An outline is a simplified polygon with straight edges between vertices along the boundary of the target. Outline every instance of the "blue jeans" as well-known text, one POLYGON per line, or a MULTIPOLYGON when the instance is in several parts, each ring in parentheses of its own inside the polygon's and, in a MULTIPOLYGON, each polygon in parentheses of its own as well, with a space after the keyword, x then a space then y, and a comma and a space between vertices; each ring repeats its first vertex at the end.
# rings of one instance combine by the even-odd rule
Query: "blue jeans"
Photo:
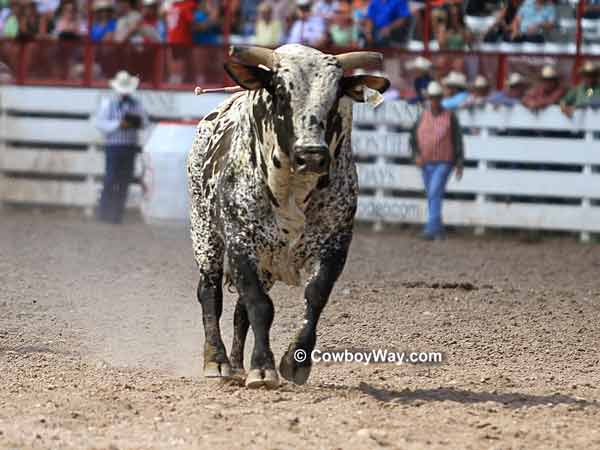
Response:
POLYGON ((446 185, 450 174, 453 168, 453 163, 447 162, 428 162, 423 165, 422 170, 423 179, 428 201, 428 220, 424 229, 424 233, 432 235, 437 235, 443 233, 442 212, 442 202, 446 189, 446 185))
POLYGON ((125 207, 128 191, 129 184, 132 180, 134 171, 134 164, 137 148, 128 146, 105 146, 106 165, 103 190, 101 196, 98 211, 98 219, 113 223, 121 223, 125 207))

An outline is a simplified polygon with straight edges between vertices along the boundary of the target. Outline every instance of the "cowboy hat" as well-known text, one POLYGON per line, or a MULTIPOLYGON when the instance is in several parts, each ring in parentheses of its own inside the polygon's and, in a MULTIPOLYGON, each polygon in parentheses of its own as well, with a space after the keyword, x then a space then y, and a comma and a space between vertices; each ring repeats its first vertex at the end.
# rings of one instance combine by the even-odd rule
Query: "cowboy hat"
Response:
POLYGON ((124 95, 131 94, 137 90, 139 83, 139 78, 132 76, 126 71, 123 70, 118 72, 114 78, 110 80, 109 85, 118 93, 124 95))
POLYGON ((426 71, 431 69, 432 65, 431 61, 421 56, 417 56, 414 60, 409 61, 406 65, 407 69, 417 69, 424 70, 426 71))
POLYGON ((428 97, 441 97, 443 94, 443 90, 441 85, 436 81, 431 81, 428 85, 427 87, 426 94, 428 97))
POLYGON ((449 87, 457 87, 462 88, 466 87, 467 82, 466 80, 466 76, 462 73, 454 71, 451 71, 442 81, 443 84, 449 87))
POLYGON ((598 73, 598 67, 594 62, 590 61, 586 61, 581 67, 578 71, 582 74, 593 74, 598 73))
POLYGON ((97 11, 109 9, 113 9, 114 8, 113 3, 111 0, 95 0, 93 3, 92 7, 93 11, 97 11))
POLYGON ((559 78, 558 74, 553 66, 547 65, 542 68, 541 77, 543 79, 549 80, 550 79, 555 79, 559 78))
POLYGON ((528 82, 527 81, 520 73, 514 72, 515 73, 511 73, 507 80, 507 84, 511 87, 516 86, 520 84, 525 84, 528 82))
POLYGON ((489 87, 489 84, 486 78, 482 75, 478 75, 475 80, 473 84, 473 87, 476 88, 485 88, 489 87))

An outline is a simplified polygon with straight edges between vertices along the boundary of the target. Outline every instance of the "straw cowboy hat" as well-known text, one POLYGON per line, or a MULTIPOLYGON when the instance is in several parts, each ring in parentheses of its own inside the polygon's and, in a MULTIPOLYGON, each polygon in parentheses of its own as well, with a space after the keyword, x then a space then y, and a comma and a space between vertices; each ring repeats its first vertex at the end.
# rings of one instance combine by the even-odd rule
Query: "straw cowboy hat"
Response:
POLYGON ((432 64, 431 61, 421 56, 417 56, 414 60, 409 61, 406 65, 407 69, 418 69, 426 71, 430 70, 432 68, 432 64))
POLYGON ((428 85, 427 87, 426 94, 428 97, 441 97, 443 94, 443 90, 441 85, 436 81, 431 81, 428 85))
POLYGON ((586 61, 581 67, 578 71, 582 74, 594 74, 598 73, 599 69, 598 67, 594 62, 590 61, 586 61))
POLYGON ((454 87, 465 88, 467 84, 466 76, 462 73, 454 71, 451 71, 442 81, 443 84, 449 87, 454 87))
POLYGON ((109 85, 118 93, 124 95, 130 94, 134 93, 137 89, 139 84, 139 78, 137 77, 131 76, 128 72, 123 70, 118 72, 114 78, 110 80, 109 85))
POLYGON ((559 78, 558 74, 553 66, 547 65, 542 68, 541 77, 543 79, 548 80, 555 79, 559 78))
POLYGON ((520 84, 526 84, 527 80, 519 73, 513 72, 515 73, 511 73, 507 80, 507 82, 508 86, 512 87, 516 86, 520 84))
POLYGON ((481 89, 489 87, 489 84, 486 78, 482 75, 478 75, 475 80, 473 86, 475 88, 481 88, 481 89))
POLYGON ((95 0, 93 3, 92 7, 93 11, 97 11, 109 9, 113 9, 114 7, 113 2, 110 0, 95 0))

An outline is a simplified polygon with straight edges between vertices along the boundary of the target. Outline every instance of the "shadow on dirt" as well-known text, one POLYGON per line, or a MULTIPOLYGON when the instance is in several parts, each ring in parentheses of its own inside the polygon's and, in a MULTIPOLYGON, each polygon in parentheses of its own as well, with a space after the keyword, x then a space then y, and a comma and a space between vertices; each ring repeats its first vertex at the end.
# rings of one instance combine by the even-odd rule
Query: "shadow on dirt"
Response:
POLYGON ((358 390, 382 402, 394 402, 408 404, 418 401, 434 402, 445 401, 451 401, 466 404, 471 404, 489 402, 497 403, 509 408, 525 408, 537 406, 554 406, 562 404, 571 405, 579 407, 600 407, 600 403, 596 401, 590 401, 560 394, 546 395, 533 395, 514 392, 479 392, 443 387, 432 389, 418 389, 414 390, 406 389, 400 391, 388 390, 376 387, 366 383, 359 383, 358 390))

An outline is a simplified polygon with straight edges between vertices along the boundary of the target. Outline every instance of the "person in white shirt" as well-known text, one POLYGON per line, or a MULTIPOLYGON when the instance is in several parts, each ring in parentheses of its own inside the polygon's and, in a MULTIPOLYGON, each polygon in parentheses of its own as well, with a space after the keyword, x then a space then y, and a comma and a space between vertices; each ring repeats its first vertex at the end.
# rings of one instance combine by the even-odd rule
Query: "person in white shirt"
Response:
POLYGON ((327 40, 327 29, 325 19, 311 14, 311 0, 297 0, 297 17, 292 26, 287 41, 288 44, 301 44, 316 47, 323 46, 327 40))

